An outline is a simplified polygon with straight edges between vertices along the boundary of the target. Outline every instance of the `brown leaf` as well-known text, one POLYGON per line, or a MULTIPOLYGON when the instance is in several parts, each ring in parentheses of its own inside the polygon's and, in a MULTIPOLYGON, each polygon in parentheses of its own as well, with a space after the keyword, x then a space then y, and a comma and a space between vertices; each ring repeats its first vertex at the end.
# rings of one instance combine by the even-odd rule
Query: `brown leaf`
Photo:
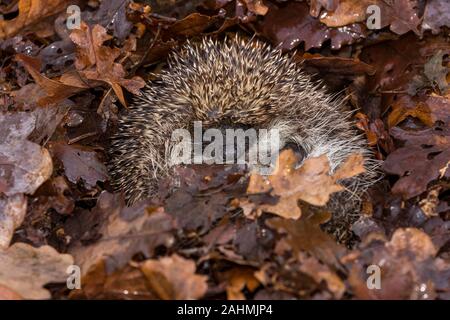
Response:
POLYGON ((139 90, 146 84, 143 79, 137 76, 130 79, 125 79, 126 74, 123 66, 115 61, 119 56, 121 52, 118 48, 111 48, 102 44, 112 37, 106 33, 106 29, 97 24, 91 29, 87 24, 82 23, 80 29, 73 30, 70 36, 71 40, 77 45, 77 56, 75 65, 81 75, 92 81, 99 81, 108 83, 112 88, 123 105, 126 106, 121 86, 125 88, 132 93, 136 95, 140 94, 139 90))
POLYGON ((420 194, 426 190, 428 183, 439 178, 446 177, 450 177, 450 170, 448 170, 448 165, 450 157, 450 132, 447 127, 441 128, 437 127, 419 131, 406 131, 394 126, 391 130, 391 135, 398 140, 406 141, 405 146, 396 150, 389 155, 383 165, 383 167, 386 172, 400 176, 400 178, 394 185, 392 189, 393 193, 402 195, 405 199, 409 199, 420 194))
POLYGON ((161 208, 148 207, 147 202, 139 203, 132 207, 126 208, 120 196, 109 194, 104 190, 97 201, 97 206, 85 215, 79 217, 75 216, 66 223, 67 233, 75 239, 74 243, 69 249, 69 253, 73 255, 84 276, 89 272, 90 268, 103 261, 105 262, 106 272, 110 273, 126 265, 135 254, 142 252, 145 256, 150 257, 156 247, 160 245, 170 246, 173 241, 173 237, 170 232, 175 228, 175 221, 161 208), (86 242, 91 242, 87 246, 86 242))
POLYGON ((258 15, 265 15, 268 11, 268 7, 264 4, 262 0, 244 0, 248 10, 258 15))
POLYGON ((0 114, 0 127, 2 127, 5 134, 3 142, 0 145, 0 191, 6 195, 10 196, 21 193, 33 194, 40 185, 50 177, 53 168, 51 158, 49 152, 44 148, 32 142, 25 140, 34 128, 34 117, 28 113, 24 113, 6 114, 8 113, 0 114))
POLYGON ((322 206, 326 205, 332 193, 343 190, 342 186, 336 183, 337 180, 345 179, 364 172, 363 159, 362 155, 352 155, 344 162, 334 175, 330 175, 330 167, 326 155, 316 158, 307 159, 300 168, 294 169, 296 159, 293 151, 289 149, 282 152, 279 156, 276 169, 270 176, 264 177, 257 174, 251 174, 250 181, 247 190, 247 194, 266 192, 271 190, 271 195, 279 197, 279 201, 274 205, 269 204, 260 206, 261 209, 271 212, 286 218, 298 219, 301 215, 301 211, 297 204, 298 200, 302 200, 317 206, 322 206))
POLYGON ((66 271, 69 266, 73 264, 73 257, 67 254, 60 254, 53 248, 49 246, 43 246, 39 248, 35 248, 25 243, 16 243, 4 251, 0 251, 0 285, 6 286, 26 299, 46 299, 50 298, 50 293, 42 286, 48 283, 52 283, 65 282, 68 276, 66 271))
POLYGON ((390 128, 395 126, 404 120, 409 116, 417 118, 421 120, 424 124, 428 126, 432 126, 435 121, 432 121, 430 109, 425 102, 419 101, 408 95, 401 95, 395 102, 392 106, 393 110, 388 117, 388 124, 390 128))
POLYGON ((59 102, 90 87, 79 78, 79 75, 75 72, 70 72, 65 74, 58 80, 50 79, 46 77, 39 72, 40 64, 40 60, 21 54, 16 54, 16 60, 22 62, 25 68, 30 74, 38 85, 46 92, 47 96, 43 97, 38 100, 38 104, 42 106, 59 102))
POLYGON ((273 218, 267 221, 269 227, 274 228, 279 232, 287 234, 286 240, 293 253, 297 255, 303 251, 305 251, 309 253, 326 264, 335 268, 340 268, 338 258, 346 252, 346 248, 336 243, 336 242, 332 237, 324 232, 320 227, 320 225, 326 222, 331 218, 331 214, 327 212, 321 211, 315 213, 311 211, 308 215, 304 215, 299 219, 294 221, 280 218, 273 218))
POLYGON ((444 27, 450 28, 450 7, 447 0, 430 0, 427 1, 423 17, 422 28, 426 30, 431 30, 435 34, 439 33, 444 27))
POLYGON ((6 249, 9 245, 14 233, 15 229, 21 225, 25 216, 27 208, 27 199, 21 194, 17 194, 9 197, 0 196, 0 249, 6 249))
POLYGON ((75 145, 68 145, 62 142, 52 142, 49 147, 53 155, 61 160, 64 166, 66 176, 71 182, 76 183, 81 179, 90 187, 94 187, 98 181, 105 182, 108 178, 108 174, 105 165, 99 160, 96 152, 86 147, 75 145))
POLYGON ((254 272, 256 271, 252 268, 246 267, 238 267, 224 273, 226 279, 227 287, 226 286, 227 298, 229 300, 245 300, 245 296, 242 292, 242 290, 246 289, 250 292, 252 292, 260 285, 259 281, 255 277, 254 272))
POLYGON ((293 49, 303 41, 306 50, 313 48, 320 48, 326 40, 331 39, 331 45, 332 49, 339 49, 346 44, 352 44, 358 39, 365 36, 365 29, 362 25, 356 24, 347 26, 346 29, 331 29, 309 14, 309 8, 306 3, 290 2, 287 5, 280 8, 271 7, 265 16, 262 25, 262 33, 276 45, 281 45, 281 49, 289 50, 293 49))
POLYGON ((194 261, 185 259, 175 254, 169 257, 164 257, 157 260, 147 260, 142 263, 141 269, 147 278, 150 285, 160 298, 166 300, 184 300, 199 299, 206 293, 207 287, 207 277, 202 275, 195 274, 196 267, 194 261))
POLYGON ((18 6, 19 13, 17 17, 12 20, 0 20, 0 39, 11 37, 25 28, 48 16, 53 15, 66 9, 69 4, 73 3, 73 1, 63 0, 20 0, 18 6))
POLYGON ((341 299, 346 289, 344 282, 340 279, 336 273, 332 271, 329 267, 318 262, 318 260, 312 257, 309 257, 301 260, 300 271, 304 272, 313 278, 319 285, 322 281, 326 282, 329 289, 333 294, 336 299, 341 299))
POLYGON ((418 16, 419 10, 418 1, 414 0, 394 0, 391 2, 380 0, 340 0, 336 9, 321 16, 321 21, 330 27, 340 27, 359 22, 364 22, 368 18, 367 9, 370 5, 376 5, 380 8, 381 28, 390 25, 391 31, 401 35, 409 31, 413 31, 417 34, 420 34, 418 28, 421 21, 418 16))
POLYGON ((420 230, 413 228, 399 228, 394 233, 390 241, 384 243, 379 240, 368 244, 347 256, 342 258, 342 262, 351 267, 348 281, 356 297, 360 299, 435 299, 440 292, 448 291, 450 266, 447 262, 435 257, 437 250, 434 246, 430 237, 420 230), (379 266, 381 273, 380 289, 373 290, 369 289, 367 284, 368 274, 365 269, 371 265, 379 266))

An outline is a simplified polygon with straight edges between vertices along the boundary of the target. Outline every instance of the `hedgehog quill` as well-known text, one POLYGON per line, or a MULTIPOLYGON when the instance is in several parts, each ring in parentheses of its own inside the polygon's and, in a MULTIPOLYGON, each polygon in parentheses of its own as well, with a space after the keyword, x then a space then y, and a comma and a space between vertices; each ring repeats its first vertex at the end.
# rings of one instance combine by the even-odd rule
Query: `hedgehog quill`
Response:
POLYGON ((326 154, 333 172, 352 152, 364 155, 366 172, 342 182, 347 189, 330 200, 330 209, 336 217, 345 217, 356 211, 361 195, 376 181, 378 165, 366 143, 365 139, 358 134, 351 119, 351 111, 346 110, 344 101, 335 95, 328 94, 321 84, 315 82, 290 57, 260 41, 248 41, 236 36, 220 42, 207 38, 199 43, 187 43, 178 51, 173 53, 168 60, 168 67, 158 75, 158 79, 147 84, 142 96, 135 98, 128 111, 119 121, 118 131, 113 137, 109 152, 111 160, 109 165, 113 185, 116 190, 124 192, 127 201, 130 205, 155 193, 159 180, 171 174, 171 154, 176 143, 172 137, 173 132, 180 129, 193 132, 195 122, 201 122, 204 129, 215 128, 220 131, 235 129, 276 130, 279 140, 278 149, 292 146, 305 159, 326 154))

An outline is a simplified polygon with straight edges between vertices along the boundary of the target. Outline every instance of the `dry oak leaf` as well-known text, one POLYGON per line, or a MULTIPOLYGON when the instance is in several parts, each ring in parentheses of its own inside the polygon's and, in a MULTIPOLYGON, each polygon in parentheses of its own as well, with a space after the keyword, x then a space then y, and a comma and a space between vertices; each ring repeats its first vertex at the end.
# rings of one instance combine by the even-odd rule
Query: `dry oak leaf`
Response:
POLYGON ((149 207, 148 203, 144 201, 130 207, 126 207, 120 195, 113 195, 103 190, 98 199, 96 206, 84 216, 74 216, 66 222, 65 229, 74 240, 68 252, 74 256, 76 263, 81 268, 83 279, 99 263, 104 262, 107 273, 111 273, 126 265, 135 254, 141 253, 148 258, 152 255, 156 247, 161 246, 169 247, 174 241, 171 231, 176 229, 176 222, 161 208, 149 207))
POLYGON ((373 13, 367 14, 368 6, 375 5, 380 9, 380 28, 390 25, 390 30, 400 35, 413 30, 416 34, 420 34, 418 27, 422 20, 418 17, 419 7, 418 0, 395 0, 389 1, 381 0, 341 0, 336 9, 331 12, 325 12, 321 17, 320 21, 330 27, 340 27, 359 22, 364 22, 373 13))
POLYGON ((207 292, 207 277, 202 275, 195 274, 196 267, 194 260, 188 260, 175 254, 169 257, 164 257, 157 260, 147 260, 142 263, 141 270, 145 275, 151 287, 158 295, 161 299, 168 300, 188 300, 201 298, 207 292))
POLYGON ((450 28, 450 7, 447 0, 428 0, 424 11, 422 27, 425 30, 429 30, 431 29, 434 34, 438 34, 443 28, 441 27, 446 27, 450 28))
POLYGON ((96 25, 91 29, 86 23, 82 23, 79 29, 75 29, 70 35, 71 40, 77 45, 77 55, 75 65, 81 75, 92 81, 99 81, 107 83, 111 86, 121 103, 126 106, 124 95, 121 86, 136 95, 140 94, 139 89, 143 88, 145 84, 144 80, 137 76, 130 79, 125 79, 126 74, 123 66, 115 61, 121 53, 120 49, 116 48, 111 48, 102 44, 113 37, 108 35, 106 29, 100 25, 96 25))
POLYGON ((366 28, 361 24, 355 24, 349 25, 344 28, 329 28, 318 19, 311 16, 309 6, 304 2, 297 2, 291 1, 284 6, 279 8, 272 6, 264 17, 261 27, 261 31, 262 35, 271 40, 274 44, 279 45, 284 50, 291 50, 304 41, 305 51, 314 48, 320 48, 325 41, 331 40, 331 48, 336 50, 347 44, 351 44, 358 40, 366 36, 366 28))
POLYGON ((89 86, 80 78, 79 74, 74 71, 67 72, 57 79, 50 79, 43 75, 39 72, 41 63, 39 59, 27 56, 23 54, 16 54, 16 60, 20 61, 36 82, 45 92, 47 96, 42 97, 36 102, 41 106, 57 103, 73 95, 89 88, 89 86))
POLYGON ((273 213, 285 218, 298 219, 301 215, 301 210, 297 204, 298 200, 302 200, 316 206, 322 206, 326 205, 332 193, 341 191, 345 188, 337 183, 338 180, 346 179, 364 172, 365 170, 363 164, 364 162, 362 154, 353 154, 339 167, 334 174, 330 174, 330 167, 328 159, 326 155, 305 160, 301 167, 295 169, 296 157, 294 153, 290 148, 282 152, 279 156, 276 169, 270 176, 262 176, 258 174, 252 174, 247 189, 247 194, 264 193, 269 191, 272 196, 279 197, 279 201, 274 205, 265 204, 260 206, 260 209, 273 213))
POLYGON ((98 181, 105 182, 108 178, 107 167, 99 160, 95 151, 87 147, 79 145, 68 145, 62 142, 49 143, 49 148, 54 156, 61 160, 64 166, 65 174, 71 183, 76 183, 81 179, 90 187, 94 187, 98 181))
POLYGON ((0 39, 8 38, 13 36, 24 28, 33 24, 44 18, 57 13, 66 9, 69 4, 73 4, 74 1, 62 0, 20 0, 18 4, 18 9, 19 13, 17 17, 12 20, 0 20, 0 39))
POLYGON ((449 167, 450 159, 450 131, 448 126, 442 128, 438 127, 417 131, 406 131, 396 126, 390 130, 391 135, 398 140, 406 141, 404 146, 389 154, 383 165, 383 169, 388 173, 400 176, 400 179, 396 182, 392 188, 392 193, 402 195, 405 199, 409 199, 418 195, 427 190, 427 185, 432 181, 444 177, 450 177, 450 171, 449 167))
POLYGON ((299 256, 305 251, 323 262, 334 269, 340 269, 339 258, 346 253, 346 248, 339 244, 328 234, 321 229, 320 225, 326 223, 331 217, 331 213, 324 211, 313 212, 313 210, 309 211, 307 206, 307 213, 299 219, 295 221, 279 218, 272 218, 265 223, 282 234, 286 234, 286 238, 279 241, 285 241, 287 249, 297 256, 299 256))
POLYGON ((42 287, 46 284, 51 283, 65 282, 68 276, 66 272, 67 268, 73 264, 73 257, 67 254, 60 254, 53 248, 49 246, 44 246, 36 248, 24 243, 15 243, 6 250, 0 252, 0 284, 9 288, 26 299, 49 299, 51 296, 49 292, 42 287))

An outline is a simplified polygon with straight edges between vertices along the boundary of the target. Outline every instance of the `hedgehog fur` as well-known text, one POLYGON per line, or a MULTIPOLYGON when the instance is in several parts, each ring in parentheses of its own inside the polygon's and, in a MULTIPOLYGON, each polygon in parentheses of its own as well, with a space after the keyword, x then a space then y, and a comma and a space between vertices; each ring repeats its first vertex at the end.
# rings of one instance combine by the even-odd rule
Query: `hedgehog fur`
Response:
POLYGON ((222 127, 226 126, 279 129, 282 147, 287 144, 298 146, 305 154, 305 158, 327 155, 333 172, 351 153, 361 153, 365 158, 366 173, 344 181, 346 190, 332 200, 330 206, 336 216, 343 217, 353 214, 355 204, 370 185, 376 180, 378 163, 373 158, 364 138, 358 134, 351 119, 352 112, 345 109, 345 100, 339 96, 328 94, 322 84, 313 81, 289 55, 283 55, 280 51, 258 40, 245 40, 239 37, 218 41, 207 38, 198 43, 188 42, 168 58, 168 67, 159 74, 155 80, 148 83, 141 96, 136 97, 126 114, 119 120, 118 131, 113 137, 110 149, 110 170, 113 186, 124 193, 129 205, 154 194, 159 180, 171 174, 171 167, 167 157, 172 147, 171 134, 176 129, 182 128, 190 130, 194 121, 202 121, 203 127, 222 127))

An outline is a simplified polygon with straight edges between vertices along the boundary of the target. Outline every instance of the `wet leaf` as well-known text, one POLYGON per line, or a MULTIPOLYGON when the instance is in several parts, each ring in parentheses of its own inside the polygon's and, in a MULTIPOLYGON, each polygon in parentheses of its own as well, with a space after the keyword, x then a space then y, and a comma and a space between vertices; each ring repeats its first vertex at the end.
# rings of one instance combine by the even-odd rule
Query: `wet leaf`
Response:
POLYGON ((56 142, 50 144, 50 149, 52 153, 56 157, 63 163, 66 176, 71 182, 76 183, 81 179, 86 183, 88 187, 94 187, 98 181, 104 182, 108 179, 108 175, 106 167, 98 158, 97 154, 95 151, 88 148, 77 145, 70 145, 60 142, 56 142))

